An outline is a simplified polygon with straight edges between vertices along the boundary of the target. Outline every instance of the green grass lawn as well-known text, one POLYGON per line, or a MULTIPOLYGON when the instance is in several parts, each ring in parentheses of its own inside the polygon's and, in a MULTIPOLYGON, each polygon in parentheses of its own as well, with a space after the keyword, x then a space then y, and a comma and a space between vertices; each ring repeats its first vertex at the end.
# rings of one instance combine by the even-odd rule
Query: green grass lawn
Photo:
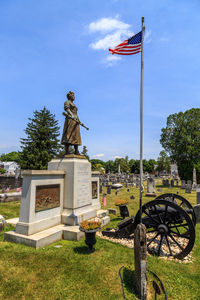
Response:
MULTIPOLYGON (((134 251, 121 245, 97 238, 96 251, 89 254, 83 240, 77 242, 63 241, 58 242, 50 246, 37 250, 23 245, 10 243, 3 241, 3 233, 0 233, 0 299, 78 299, 82 300, 87 299, 123 299, 120 279, 118 273, 120 267, 124 266, 122 273, 124 280, 125 294, 127 299, 137 299, 133 291, 132 286, 134 267, 134 251), (55 245, 61 245, 61 248, 55 248, 55 245)), ((200 223, 196 227, 196 240, 194 249, 192 253, 193 259, 193 263, 181 263, 174 261, 168 261, 152 256, 148 255, 148 268, 154 272, 160 277, 164 284, 168 294, 168 299, 186 299, 191 300, 200 298, 200 223)), ((138 209, 139 190, 135 188, 130 188, 129 194, 124 187, 117 197, 128 198, 134 194, 135 199, 130 201, 129 207, 131 215, 135 215, 138 209)), ((0 203, 0 213, 10 218, 18 216, 19 212, 19 202, 12 202, 10 203, 0 203)), ((181 195, 188 199, 194 205, 196 201, 196 193, 187 194, 179 188, 175 188, 171 189, 163 188, 162 193, 169 192, 175 192, 179 190, 181 195)), ((107 204, 106 208, 110 207, 115 208, 114 201, 116 197, 113 191, 111 195, 107 195, 107 204)), ((119 212, 117 216, 111 216, 112 220, 109 226, 116 226, 120 219, 119 212)), ((152 199, 144 197, 144 203, 152 199)), ((151 289, 151 297, 148 299, 154 299, 151 289)), ((153 278, 149 275, 149 283, 153 278)), ((161 296, 157 299, 165 299, 161 296)))

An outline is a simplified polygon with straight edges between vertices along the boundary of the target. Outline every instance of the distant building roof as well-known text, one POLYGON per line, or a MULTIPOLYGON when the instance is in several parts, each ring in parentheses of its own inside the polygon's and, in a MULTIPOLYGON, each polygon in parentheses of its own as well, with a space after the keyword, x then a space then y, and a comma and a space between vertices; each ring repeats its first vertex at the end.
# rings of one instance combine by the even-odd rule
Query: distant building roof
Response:
POLYGON ((3 164, 7 166, 11 166, 13 164, 17 164, 17 163, 13 161, 12 162, 8 161, 10 162, 2 162, 3 164))

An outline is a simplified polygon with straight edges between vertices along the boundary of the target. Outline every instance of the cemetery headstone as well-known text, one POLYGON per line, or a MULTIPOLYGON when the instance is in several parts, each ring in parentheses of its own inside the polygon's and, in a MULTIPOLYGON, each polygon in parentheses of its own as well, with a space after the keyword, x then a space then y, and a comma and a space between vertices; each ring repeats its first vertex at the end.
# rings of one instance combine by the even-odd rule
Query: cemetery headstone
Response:
POLYGON ((116 209, 108 208, 108 212, 109 214, 113 214, 116 215, 117 214, 117 210, 116 209))
POLYGON ((200 204, 200 185, 198 184, 196 188, 196 194, 197 200, 197 204, 200 204))
POLYGON ((108 185, 107 188, 107 194, 111 194, 111 186, 108 185))
POLYGON ((154 197, 156 196, 155 189, 155 182, 154 178, 150 177, 147 179, 147 191, 146 196, 150 197, 154 197))
POLYGON ((191 181, 188 182, 190 183, 187 183, 185 190, 186 193, 191 193, 192 188, 191 181))
POLYGON ((185 189, 186 185, 185 180, 181 180, 181 189, 185 189))
POLYGON ((196 190, 197 183, 196 172, 196 168, 193 168, 193 179, 192 190, 196 190))
POLYGON ((195 214, 196 218, 196 223, 200 223, 200 204, 198 204, 193 207, 194 209, 195 214))
POLYGON ((136 182, 136 188, 140 187, 139 186, 139 181, 137 177, 136 182))

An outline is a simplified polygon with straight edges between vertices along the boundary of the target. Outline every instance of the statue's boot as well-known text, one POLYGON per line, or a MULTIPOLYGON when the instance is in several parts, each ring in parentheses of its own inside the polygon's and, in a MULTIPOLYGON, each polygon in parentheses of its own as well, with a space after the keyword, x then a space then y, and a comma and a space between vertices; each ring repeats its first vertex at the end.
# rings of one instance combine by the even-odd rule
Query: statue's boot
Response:
POLYGON ((78 150, 78 145, 74 145, 75 153, 75 155, 80 155, 79 151, 78 150))
POLYGON ((69 144, 65 144, 65 155, 70 154, 69 149, 69 144))

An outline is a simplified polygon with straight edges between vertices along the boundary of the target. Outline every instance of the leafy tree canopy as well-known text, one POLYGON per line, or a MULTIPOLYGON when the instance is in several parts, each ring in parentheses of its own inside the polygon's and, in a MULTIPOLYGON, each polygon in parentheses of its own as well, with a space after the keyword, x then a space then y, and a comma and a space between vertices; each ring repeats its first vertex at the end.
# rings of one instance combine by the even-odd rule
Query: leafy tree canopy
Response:
POLYGON ((4 168, 0 168, 0 174, 2 174, 6 173, 6 170, 4 168))
POLYGON ((169 115, 167 119, 167 124, 165 128, 162 128, 162 132, 160 141, 162 146, 169 154, 172 160, 176 162, 178 166, 179 175, 183 179, 192 179, 193 166, 197 166, 197 170, 200 162, 200 108, 192 108, 192 109, 174 114, 169 115))
POLYGON ((104 168, 105 166, 106 173, 113 172, 114 165, 114 161, 110 160, 108 160, 108 161, 104 163, 104 168))
POLYGON ((27 137, 21 139, 21 145, 22 151, 20 155, 20 164, 22 169, 46 169, 49 161, 55 156, 56 156, 60 148, 59 140, 58 139, 59 133, 59 129, 58 122, 55 118, 55 115, 50 113, 51 112, 44 107, 41 111, 34 111, 33 118, 29 118, 29 121, 25 130, 26 135, 27 137))
POLYGON ((130 169, 128 161, 128 156, 124 157, 126 158, 116 158, 113 165, 113 169, 114 173, 117 173, 118 171, 119 163, 120 165, 120 172, 123 173, 123 172, 128 173, 130 172, 130 169))
POLYGON ((95 164, 93 164, 92 167, 93 172, 94 171, 98 171, 102 173, 104 173, 104 169, 102 165, 99 163, 95 164))
POLYGON ((91 159, 90 161, 92 165, 97 164, 101 164, 104 168, 104 161, 97 159, 91 159))
POLYGON ((5 154, 2 154, 0 157, 0 161, 8 162, 9 161, 16 161, 14 162, 19 163, 20 157, 20 153, 15 151, 5 154))
POLYGON ((157 160, 157 171, 161 172, 162 171, 167 171, 165 172, 169 173, 171 169, 170 160, 170 159, 165 151, 161 151, 160 154, 160 155, 157 160))

